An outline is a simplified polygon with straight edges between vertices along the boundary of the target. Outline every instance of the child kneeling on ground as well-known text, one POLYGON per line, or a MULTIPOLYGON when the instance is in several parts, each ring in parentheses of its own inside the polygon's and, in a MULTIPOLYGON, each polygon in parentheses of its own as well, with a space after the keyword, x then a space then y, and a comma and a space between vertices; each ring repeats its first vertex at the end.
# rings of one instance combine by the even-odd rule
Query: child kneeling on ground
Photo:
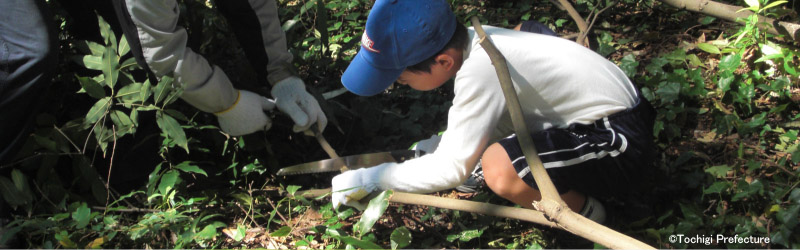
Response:
MULTIPOLYGON (((342 204, 359 208, 365 207, 359 200, 371 192, 389 189, 405 192, 426 193, 454 188, 464 183, 480 161, 487 186, 498 195, 526 208, 532 208, 531 201, 542 199, 517 140, 499 81, 488 55, 478 43, 478 37, 474 31, 458 23, 445 0, 377 0, 369 14, 361 43, 362 47, 342 76, 343 85, 351 92, 365 97, 384 92, 394 81, 422 91, 435 89, 455 77, 453 104, 448 113, 447 127, 439 143, 427 143, 427 155, 400 163, 387 163, 343 173, 332 179, 332 200, 335 208, 342 204)), ((484 26, 486 33, 505 57, 521 105, 524 118, 540 157, 556 187, 569 207, 589 218, 602 223, 605 213, 602 204, 592 197, 602 198, 625 193, 637 184, 654 156, 653 135, 654 111, 635 86, 616 65, 594 52, 571 41, 548 35, 484 26)), ((537 26, 523 25, 522 29, 530 31, 537 26)))

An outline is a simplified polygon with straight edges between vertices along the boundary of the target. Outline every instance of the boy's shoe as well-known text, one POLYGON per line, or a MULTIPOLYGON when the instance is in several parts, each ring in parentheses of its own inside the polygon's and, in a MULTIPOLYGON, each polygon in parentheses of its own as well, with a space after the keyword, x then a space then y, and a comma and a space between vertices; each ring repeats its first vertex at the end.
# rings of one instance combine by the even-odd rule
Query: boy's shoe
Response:
POLYGON ((482 168, 481 162, 479 161, 472 173, 464 183, 454 189, 460 192, 467 193, 476 193, 482 189, 486 184, 483 173, 482 168))
POLYGON ((590 196, 586 196, 586 200, 583 207, 579 213, 583 216, 600 224, 604 223, 606 219, 606 212, 604 207, 602 203, 596 199, 590 196))

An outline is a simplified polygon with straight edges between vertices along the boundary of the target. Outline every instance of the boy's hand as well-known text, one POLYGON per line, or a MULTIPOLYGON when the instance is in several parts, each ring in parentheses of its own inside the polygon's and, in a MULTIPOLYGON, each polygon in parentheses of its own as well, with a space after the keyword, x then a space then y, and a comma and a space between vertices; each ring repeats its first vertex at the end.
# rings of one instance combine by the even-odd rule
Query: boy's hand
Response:
POLYGON ((366 203, 361 203, 360 200, 378 189, 377 183, 364 179, 364 171, 368 169, 359 169, 345 172, 336 176, 332 180, 332 201, 334 209, 336 209, 343 204, 363 211, 366 207, 366 203))

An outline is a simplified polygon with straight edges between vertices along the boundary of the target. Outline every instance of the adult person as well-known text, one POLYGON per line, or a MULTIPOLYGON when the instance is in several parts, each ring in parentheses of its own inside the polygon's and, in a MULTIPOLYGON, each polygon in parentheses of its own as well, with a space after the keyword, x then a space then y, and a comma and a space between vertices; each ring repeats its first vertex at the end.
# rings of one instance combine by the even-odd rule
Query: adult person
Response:
POLYGON ((250 91, 235 88, 225 73, 217 66, 213 66, 202 56, 187 46, 188 36, 187 30, 179 25, 180 7, 176 0, 115 0, 115 10, 119 18, 123 31, 131 46, 138 63, 154 76, 159 77, 170 74, 178 81, 176 87, 184 89, 181 97, 184 101, 202 111, 215 114, 222 130, 231 135, 243 135, 271 128, 271 120, 265 112, 276 107, 287 115, 295 122, 294 131, 299 132, 309 129, 314 123, 321 132, 327 124, 327 120, 316 99, 305 90, 305 84, 293 71, 292 56, 287 49, 285 35, 282 30, 278 17, 277 6, 275 0, 227 0, 214 2, 227 19, 250 62, 259 77, 259 81, 266 81, 271 87, 271 94, 274 100, 250 91))

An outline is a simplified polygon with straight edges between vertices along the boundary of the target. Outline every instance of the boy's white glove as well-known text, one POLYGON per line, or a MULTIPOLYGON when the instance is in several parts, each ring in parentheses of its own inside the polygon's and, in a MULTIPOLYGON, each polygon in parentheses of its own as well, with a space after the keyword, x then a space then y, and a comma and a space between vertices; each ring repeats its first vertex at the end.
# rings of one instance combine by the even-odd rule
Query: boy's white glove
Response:
MULTIPOLYGON (((332 197, 331 197, 334 209, 336 209, 343 204, 363 211, 366 207, 369 201, 361 202, 361 199, 378 190, 377 180, 372 176, 375 169, 367 168, 363 168, 361 169, 347 171, 336 176, 332 180, 332 197)), ((379 168, 387 162, 382 164, 371 168, 379 168)))
POLYGON ((231 107, 223 111, 215 113, 217 117, 221 129, 231 135, 236 136, 248 134, 261 130, 267 130, 271 127, 272 122, 265 112, 274 109, 276 105, 273 100, 249 91, 243 90, 238 90, 238 95, 237 99, 231 107))
POLYGON ((437 135, 433 135, 428 139, 423 140, 416 143, 412 146, 411 150, 419 150, 423 151, 427 153, 432 153, 435 151, 439 144, 441 140, 441 136, 437 135))
POLYGON ((273 86, 271 93, 279 110, 291 117, 295 124, 293 130, 296 132, 306 131, 312 124, 316 123, 320 132, 324 131, 327 124, 327 119, 315 98, 305 90, 305 85, 302 80, 296 77, 288 77, 273 86))

